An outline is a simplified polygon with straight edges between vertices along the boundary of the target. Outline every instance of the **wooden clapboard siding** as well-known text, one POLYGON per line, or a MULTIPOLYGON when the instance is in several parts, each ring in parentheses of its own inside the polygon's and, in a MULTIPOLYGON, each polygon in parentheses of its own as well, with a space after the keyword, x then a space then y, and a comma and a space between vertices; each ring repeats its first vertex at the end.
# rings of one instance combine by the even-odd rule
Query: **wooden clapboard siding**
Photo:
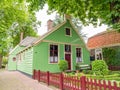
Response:
POLYGON ((58 46, 58 60, 62 60, 65 59, 64 45, 67 44, 71 45, 71 70, 75 70, 76 60, 76 48, 78 47, 82 49, 82 56, 83 62, 79 63, 82 64, 90 64, 89 56, 89 52, 87 48, 86 47, 85 43, 83 42, 82 37, 81 39, 78 33, 77 33, 71 25, 69 21, 67 21, 64 25, 60 27, 56 30, 53 32, 49 34, 44 38, 43 39, 43 40, 33 47, 35 48, 34 53, 33 69, 35 69, 45 71, 56 72, 60 72, 58 65, 58 63, 49 63, 49 56, 50 56, 49 52, 50 44, 57 44, 58 46), (71 30, 71 36, 66 36, 65 32, 65 28, 70 28, 71 30))
MULTIPOLYGON (((79 35, 79 34, 75 29, 69 20, 67 20, 57 28, 54 29, 49 32, 41 37, 42 38, 38 38, 37 41, 34 42, 34 45, 33 43, 29 45, 25 47, 25 49, 17 53, 26 53, 22 61, 18 60, 17 65, 17 70, 19 70, 28 74, 32 75, 32 71, 33 69, 45 71, 56 72, 60 72, 60 70, 58 66, 58 63, 51 63, 49 62, 50 52, 50 44, 57 44, 58 46, 58 60, 64 60, 65 58, 65 44, 71 45, 71 70, 75 70, 76 60, 76 48, 81 48, 82 50, 82 62, 79 63, 82 64, 90 64, 89 56, 89 52, 83 40, 79 35), (71 34, 70 36, 66 35, 65 27, 66 28, 70 28, 71 32, 71 34)), ((27 41, 25 41, 25 45, 26 44, 27 41)))
POLYGON ((25 48, 18 45, 14 48, 14 50, 9 53, 8 62, 8 70, 16 70, 16 66, 17 58, 16 61, 13 61, 13 57, 16 57, 16 54, 20 51, 24 49, 25 48))
POLYGON ((32 71, 33 59, 33 48, 32 47, 28 49, 21 53, 25 53, 25 55, 23 59, 24 60, 19 61, 21 60, 18 61, 17 66, 17 70, 24 72, 28 74, 32 75, 32 71))
POLYGON ((79 37, 78 33, 74 30, 68 20, 65 24, 52 33, 45 38, 44 39, 44 40, 48 40, 56 42, 68 43, 75 44, 79 44, 81 46, 85 46, 84 41, 83 43, 82 38, 79 37), (66 36, 65 32, 65 28, 70 28, 71 32, 71 35, 70 36, 66 36))

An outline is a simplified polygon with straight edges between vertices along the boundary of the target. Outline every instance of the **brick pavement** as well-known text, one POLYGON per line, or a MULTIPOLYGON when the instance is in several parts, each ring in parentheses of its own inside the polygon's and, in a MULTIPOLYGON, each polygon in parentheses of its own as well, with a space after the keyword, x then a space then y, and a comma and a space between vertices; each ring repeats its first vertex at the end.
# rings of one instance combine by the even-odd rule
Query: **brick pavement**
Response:
POLYGON ((47 86, 46 84, 40 83, 36 80, 34 80, 31 78, 17 71, 4 71, 0 72, 0 90, 60 90, 51 86, 47 86))

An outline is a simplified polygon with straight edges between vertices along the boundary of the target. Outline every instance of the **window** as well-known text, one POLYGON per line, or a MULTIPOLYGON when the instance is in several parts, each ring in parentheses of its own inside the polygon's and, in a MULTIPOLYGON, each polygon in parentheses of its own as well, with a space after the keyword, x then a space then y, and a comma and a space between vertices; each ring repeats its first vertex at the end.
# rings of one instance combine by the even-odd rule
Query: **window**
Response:
POLYGON ((23 61, 23 51, 21 54, 21 61, 23 61))
POLYGON ((70 28, 66 28, 66 35, 70 36, 71 35, 70 28))
POLYGON ((94 61, 95 59, 95 49, 91 49, 93 50, 90 50, 90 61, 94 61))
POLYGON ((16 61, 16 57, 13 57, 13 61, 16 61))
POLYGON ((65 45, 65 52, 71 52, 71 45, 65 45))
POLYGON ((19 53, 19 61, 21 61, 21 53, 19 53))
POLYGON ((82 62, 81 52, 81 48, 76 48, 76 62, 82 62))
POLYGON ((21 53, 17 54, 17 61, 20 62, 21 60, 21 54, 19 54, 21 53))
POLYGON ((58 45, 50 45, 50 63, 58 63, 58 45))
POLYGON ((102 49, 100 48, 96 49, 95 50, 95 59, 98 60, 102 60, 102 49))

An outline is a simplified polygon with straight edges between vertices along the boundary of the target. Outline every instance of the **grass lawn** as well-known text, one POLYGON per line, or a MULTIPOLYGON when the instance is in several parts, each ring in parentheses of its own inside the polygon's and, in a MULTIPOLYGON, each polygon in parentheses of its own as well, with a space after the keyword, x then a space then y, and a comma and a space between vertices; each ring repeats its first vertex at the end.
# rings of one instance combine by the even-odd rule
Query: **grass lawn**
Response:
POLYGON ((104 80, 110 80, 114 81, 112 80, 116 81, 120 81, 120 71, 113 71, 108 74, 109 75, 102 76, 92 75, 94 74, 90 75, 92 74, 85 74, 88 78, 92 78, 104 80))

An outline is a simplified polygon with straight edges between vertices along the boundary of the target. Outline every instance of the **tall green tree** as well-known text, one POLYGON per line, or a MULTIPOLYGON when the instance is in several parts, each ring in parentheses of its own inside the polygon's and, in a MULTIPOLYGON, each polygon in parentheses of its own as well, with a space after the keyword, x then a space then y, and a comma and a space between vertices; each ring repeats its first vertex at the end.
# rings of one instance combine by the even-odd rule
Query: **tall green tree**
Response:
POLYGON ((22 32, 25 34, 23 35, 24 37, 29 36, 37 36, 36 32, 36 28, 40 23, 41 22, 37 22, 35 15, 34 8, 32 12, 31 8, 33 8, 29 5, 31 5, 29 2, 25 2, 28 0, 0 0, 0 68, 1 66, 1 62, 3 55, 6 55, 10 48, 11 48, 17 45, 20 41, 20 33, 22 32))
POLYGON ((99 19, 101 23, 99 24, 106 24, 111 27, 115 29, 120 31, 120 0, 47 0, 47 1, 49 8, 50 11, 56 11, 61 14, 69 14, 75 17, 78 17, 83 24, 86 25, 90 24, 91 22, 93 25, 97 25, 98 21, 98 19, 99 19))

